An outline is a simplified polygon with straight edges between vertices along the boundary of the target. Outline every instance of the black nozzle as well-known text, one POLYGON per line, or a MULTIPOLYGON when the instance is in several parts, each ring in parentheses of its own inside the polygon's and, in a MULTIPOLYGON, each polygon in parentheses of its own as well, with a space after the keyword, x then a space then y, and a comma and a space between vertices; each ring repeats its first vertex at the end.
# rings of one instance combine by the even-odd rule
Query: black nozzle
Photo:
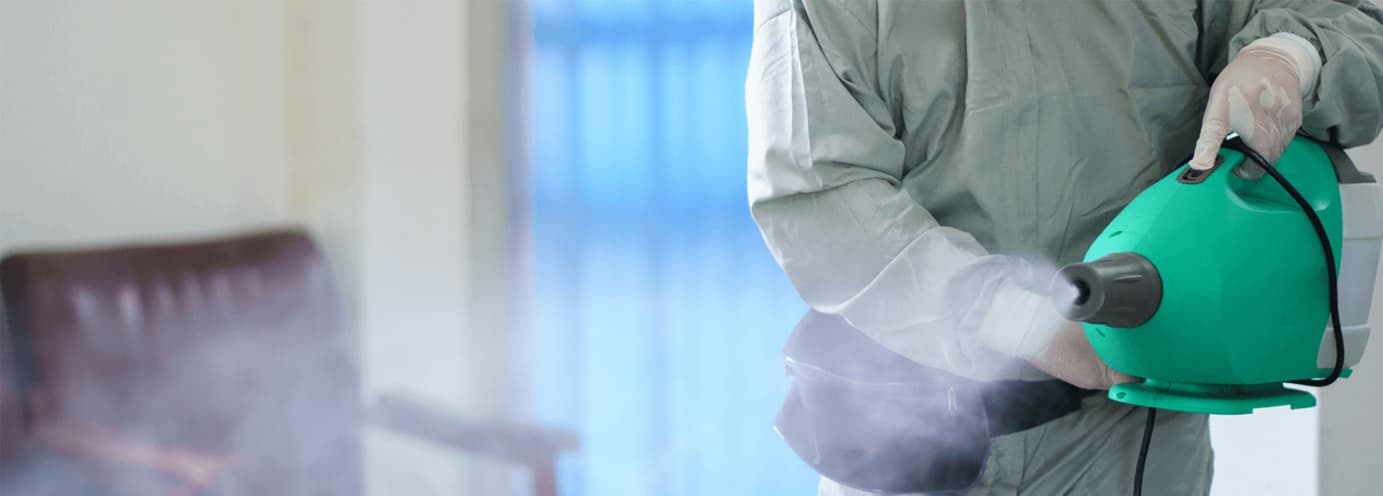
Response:
POLYGON ((1058 272, 1059 280, 1074 287, 1077 292, 1076 297, 1066 309, 1066 315, 1068 319, 1122 328, 1136 327, 1149 321, 1160 306, 1162 295, 1162 284, 1159 273, 1151 262, 1139 254, 1130 252, 1121 252, 1108 255, 1092 262, 1067 265, 1058 272))

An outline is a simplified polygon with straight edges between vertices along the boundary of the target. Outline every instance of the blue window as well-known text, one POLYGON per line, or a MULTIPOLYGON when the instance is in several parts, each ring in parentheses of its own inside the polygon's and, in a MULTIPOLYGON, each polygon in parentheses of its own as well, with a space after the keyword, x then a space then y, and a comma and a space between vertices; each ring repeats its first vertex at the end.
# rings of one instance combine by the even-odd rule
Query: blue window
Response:
POLYGON ((745 177, 746 137, 743 84, 752 38, 752 4, 747 0, 533 0, 530 5, 531 52, 526 55, 530 112, 524 120, 530 140, 529 297, 534 333, 524 363, 529 363, 537 419, 571 429, 582 435, 582 450, 562 463, 560 480, 567 495, 740 495, 815 494, 816 478, 772 431, 772 421, 787 388, 780 353, 786 335, 805 309, 763 245, 747 208, 745 177))

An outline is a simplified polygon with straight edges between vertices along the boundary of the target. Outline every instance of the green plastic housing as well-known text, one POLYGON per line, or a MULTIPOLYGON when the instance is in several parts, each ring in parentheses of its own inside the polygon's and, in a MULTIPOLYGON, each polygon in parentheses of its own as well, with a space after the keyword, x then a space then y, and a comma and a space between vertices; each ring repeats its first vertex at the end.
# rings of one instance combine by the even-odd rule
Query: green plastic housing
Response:
MULTIPOLYGON (((1321 247, 1313 227, 1294 200, 1267 174, 1251 180, 1233 172, 1246 159, 1241 153, 1227 148, 1219 152, 1223 162, 1194 184, 1178 180, 1188 170, 1185 164, 1140 194, 1113 220, 1088 249, 1086 262, 1117 252, 1137 252, 1157 267, 1163 283, 1162 302, 1151 319, 1136 328, 1119 328, 1087 323, 1084 329, 1097 354, 1112 368, 1147 380, 1143 383, 1119 385, 1109 391, 1110 399, 1136 405, 1200 413, 1243 414, 1258 408, 1285 405, 1295 408, 1315 406, 1315 398, 1308 392, 1283 387, 1283 382, 1326 376, 1330 370, 1317 368, 1317 355, 1329 316, 1326 268, 1321 247)), ((1318 143, 1300 136, 1293 141, 1277 164, 1277 170, 1299 190, 1323 221, 1339 261, 1343 225, 1339 186, 1330 158, 1318 143)))

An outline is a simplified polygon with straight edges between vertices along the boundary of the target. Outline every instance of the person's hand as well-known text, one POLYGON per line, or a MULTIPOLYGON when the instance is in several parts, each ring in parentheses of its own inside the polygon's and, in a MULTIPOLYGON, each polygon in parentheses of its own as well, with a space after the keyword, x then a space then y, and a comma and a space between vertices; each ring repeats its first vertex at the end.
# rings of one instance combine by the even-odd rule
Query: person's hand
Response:
POLYGON ((1052 335, 1045 348, 1027 358, 1028 362, 1043 372, 1080 388, 1094 390, 1106 390, 1117 384, 1138 381, 1139 379, 1112 369, 1097 355, 1088 340, 1080 322, 1068 322, 1052 335))
POLYGON ((1222 142, 1230 132, 1237 133, 1247 145, 1271 163, 1275 164, 1301 125, 1303 116, 1303 96, 1313 88, 1322 63, 1314 45, 1305 39, 1288 33, 1279 33, 1255 41, 1244 47, 1216 79, 1212 86, 1199 137, 1190 167, 1203 170, 1213 167, 1222 142))

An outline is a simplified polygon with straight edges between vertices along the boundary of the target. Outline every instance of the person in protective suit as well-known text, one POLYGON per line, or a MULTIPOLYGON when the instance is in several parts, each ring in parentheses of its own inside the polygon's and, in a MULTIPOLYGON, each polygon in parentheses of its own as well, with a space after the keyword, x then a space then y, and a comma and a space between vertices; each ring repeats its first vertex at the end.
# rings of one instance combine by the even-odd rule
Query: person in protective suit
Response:
MULTIPOLYGON (((1093 352, 1078 324, 1065 321, 1043 285, 1055 266, 1079 261, 1095 236, 1134 195, 1190 158, 1194 167, 1207 167, 1230 132, 1274 162, 1296 132, 1343 147, 1369 144, 1383 128, 1383 12, 1365 0, 756 0, 753 50, 746 85, 750 145, 748 190, 752 213, 771 252, 814 313, 806 318, 849 330, 835 337, 859 337, 920 369, 904 374, 980 384, 1001 383, 1045 397, 1052 381, 1076 391, 1074 407, 1034 424, 1018 422, 998 431, 991 420, 981 465, 962 484, 929 484, 925 477, 890 489, 831 478, 821 438, 797 452, 824 473, 820 495, 957 490, 966 494, 1127 494, 1132 485, 1144 418, 1139 408, 1087 393, 1136 379, 1109 369, 1093 352)), ((1144 484, 1145 494, 1208 494, 1213 473, 1206 415, 1166 412, 1158 417, 1144 484)), ((890 456, 877 439, 836 459, 865 460, 927 456, 903 449, 890 456)), ((832 377, 845 385, 866 383, 791 358, 804 376, 832 377)), ((958 387, 947 385, 940 411, 956 411, 958 387)), ((905 420, 920 425, 944 421, 922 414, 905 420)), ((868 400, 850 416, 867 418, 868 400)), ((843 404, 807 397, 800 404, 843 404)), ((845 438, 870 439, 861 430, 845 438)))

